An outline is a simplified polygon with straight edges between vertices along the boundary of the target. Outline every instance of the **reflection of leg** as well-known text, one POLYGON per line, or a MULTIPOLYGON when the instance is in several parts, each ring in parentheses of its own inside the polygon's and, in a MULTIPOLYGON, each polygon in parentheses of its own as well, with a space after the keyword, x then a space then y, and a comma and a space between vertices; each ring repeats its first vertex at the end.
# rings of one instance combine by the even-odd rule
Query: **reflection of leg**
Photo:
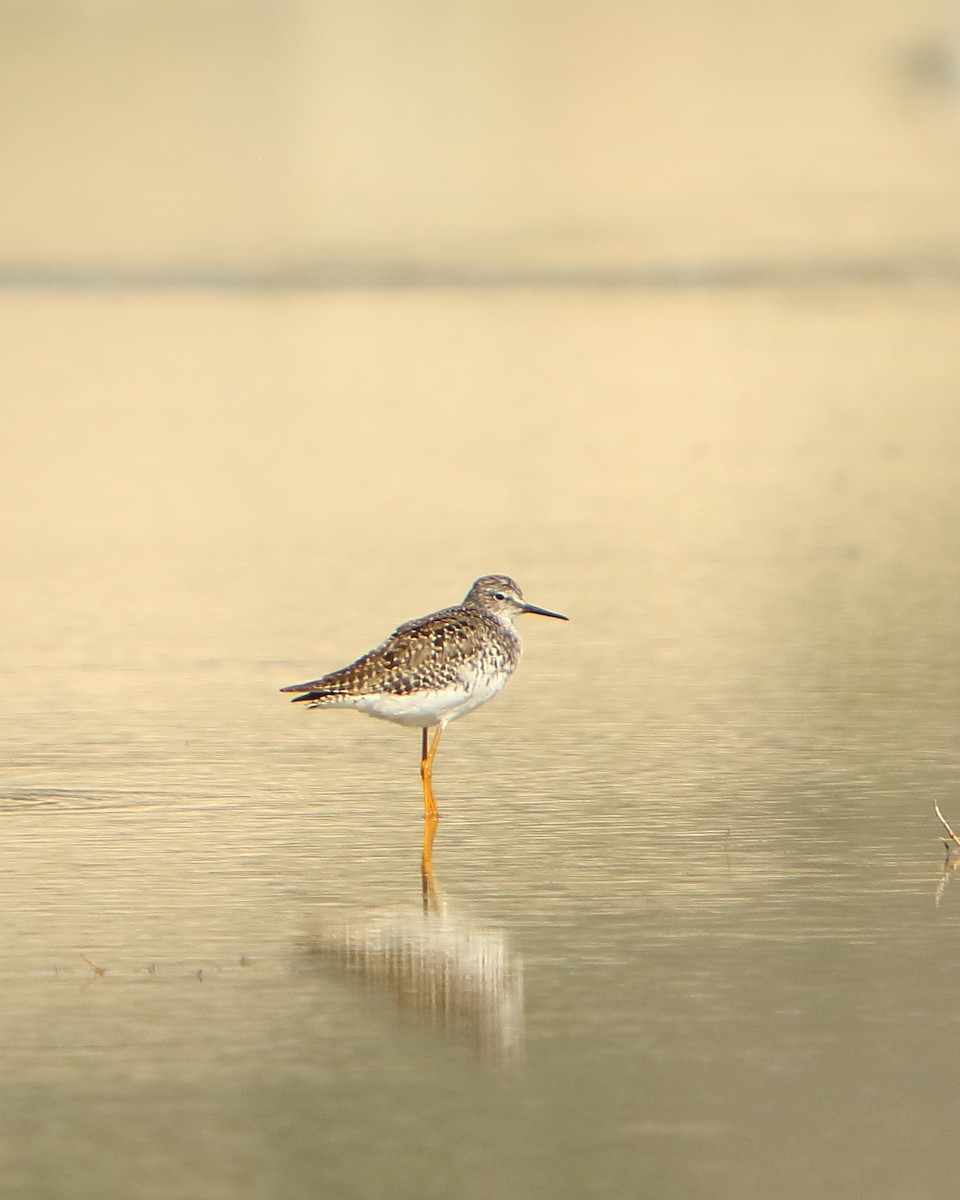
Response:
POLYGON ((432 785, 432 773, 433 763, 442 731, 444 725, 438 725, 428 750, 428 731, 426 727, 423 729, 422 742, 421 775, 423 783, 425 819, 439 819, 439 812, 434 795, 432 785))
POLYGON ((432 854, 433 844, 438 822, 436 817, 425 817, 423 848, 421 867, 423 904, 425 912, 439 910, 440 898, 439 890, 433 873, 432 860, 432 854))

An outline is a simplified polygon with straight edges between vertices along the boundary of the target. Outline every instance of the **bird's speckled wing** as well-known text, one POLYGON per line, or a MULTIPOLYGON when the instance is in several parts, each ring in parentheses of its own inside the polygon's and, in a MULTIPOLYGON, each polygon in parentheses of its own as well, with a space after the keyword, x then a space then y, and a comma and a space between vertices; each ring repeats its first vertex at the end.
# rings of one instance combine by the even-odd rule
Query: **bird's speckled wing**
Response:
MULTIPOLYGON (((324 699, 355 697, 384 693, 401 696, 426 688, 439 690, 462 681, 464 669, 473 671, 489 649, 489 624, 497 625, 492 619, 474 612, 466 614, 461 607, 454 607, 403 624, 381 644, 349 665, 311 682, 285 687, 281 691, 299 693, 294 700, 322 703, 324 699)), ((519 656, 518 644, 508 668, 513 669, 519 656)))

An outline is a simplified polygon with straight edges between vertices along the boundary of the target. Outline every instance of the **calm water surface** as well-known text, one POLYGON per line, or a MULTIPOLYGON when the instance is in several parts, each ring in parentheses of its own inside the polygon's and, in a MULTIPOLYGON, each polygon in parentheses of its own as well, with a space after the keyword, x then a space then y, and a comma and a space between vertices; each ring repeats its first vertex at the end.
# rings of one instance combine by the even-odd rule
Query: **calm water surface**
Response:
POLYGON ((2 296, 8 341, 0 479, 4 502, 2 860, 0 875, 0 1192, 9 1196, 260 1200, 264 1197, 941 1197, 955 1184, 960 882, 944 874, 932 800, 960 825, 959 295, 948 288, 782 292, 414 293, 268 296, 2 296), (477 574, 513 573, 532 602, 570 614, 571 624, 527 621, 525 663, 502 697, 448 732, 437 762, 436 895, 423 907, 417 734, 345 714, 302 713, 275 689, 346 662, 405 619, 459 599, 477 574))

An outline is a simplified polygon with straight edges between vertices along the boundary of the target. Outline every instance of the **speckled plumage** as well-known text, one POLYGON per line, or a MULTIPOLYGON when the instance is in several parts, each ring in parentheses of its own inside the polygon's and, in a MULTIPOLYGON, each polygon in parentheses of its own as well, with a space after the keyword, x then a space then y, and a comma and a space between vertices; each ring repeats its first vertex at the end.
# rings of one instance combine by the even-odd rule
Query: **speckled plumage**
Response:
POLYGON ((312 681, 282 688, 283 693, 296 693, 293 702, 305 702, 312 708, 352 708, 383 720, 424 729, 421 765, 426 817, 438 817, 431 781, 433 760, 442 731, 448 723, 482 705, 498 693, 521 660, 521 643, 513 623, 517 615, 531 613, 566 620, 562 615, 526 603, 517 584, 507 576, 483 576, 473 584, 463 603, 403 624, 381 644, 347 666, 312 681), (434 725, 437 731, 428 751, 426 730, 434 725))
POLYGON ((345 667, 310 682, 286 687, 282 691, 299 693, 293 702, 306 702, 313 708, 350 707, 399 724, 423 727, 446 723, 484 703, 499 691, 519 663, 522 647, 512 619, 524 610, 559 617, 525 604, 518 586, 506 576, 485 576, 475 582, 463 603, 405 623, 378 646, 345 667))

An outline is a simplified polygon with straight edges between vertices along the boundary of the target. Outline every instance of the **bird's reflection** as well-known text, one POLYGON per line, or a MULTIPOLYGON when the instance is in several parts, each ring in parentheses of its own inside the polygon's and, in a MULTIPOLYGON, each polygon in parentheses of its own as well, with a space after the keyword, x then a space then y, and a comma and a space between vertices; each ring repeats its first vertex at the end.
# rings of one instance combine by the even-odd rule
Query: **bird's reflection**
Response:
POLYGON ((365 985, 391 995, 402 1009, 412 1011, 436 1032, 472 1041, 483 1058, 503 1065, 517 1060, 521 1051, 523 1030, 522 959, 509 949, 502 931, 477 926, 449 914, 433 869, 433 848, 438 821, 426 818, 421 864, 422 904, 416 911, 377 918, 361 915, 324 926, 309 939, 305 950, 360 977, 365 985))

